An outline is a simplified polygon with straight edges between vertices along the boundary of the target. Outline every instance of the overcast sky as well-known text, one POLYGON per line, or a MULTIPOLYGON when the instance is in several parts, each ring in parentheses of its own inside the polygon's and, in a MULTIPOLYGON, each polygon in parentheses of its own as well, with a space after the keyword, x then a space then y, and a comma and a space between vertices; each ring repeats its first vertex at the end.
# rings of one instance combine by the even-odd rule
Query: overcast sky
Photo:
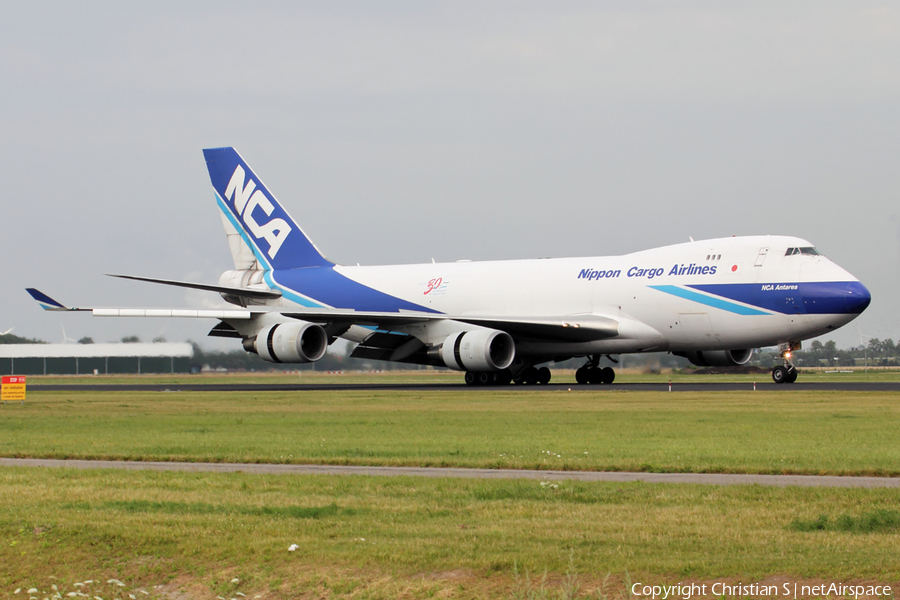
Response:
POLYGON ((95 318, 42 312, 23 289, 32 285, 63 302, 78 305, 165 306, 220 305, 218 295, 106 278, 104 272, 211 282, 232 265, 201 151, 207 147, 234 145, 329 259, 339 262, 369 264, 618 254, 693 239, 750 234, 788 234, 806 238, 869 287, 874 302, 863 316, 829 338, 847 347, 865 336, 900 338, 900 207, 900 7, 889 2, 348 2, 254 3, 216 2, 4 2, 0 14, 0 170, 3 275, 0 330, 55 342, 87 336, 110 342, 128 334, 205 342, 212 321, 95 318))

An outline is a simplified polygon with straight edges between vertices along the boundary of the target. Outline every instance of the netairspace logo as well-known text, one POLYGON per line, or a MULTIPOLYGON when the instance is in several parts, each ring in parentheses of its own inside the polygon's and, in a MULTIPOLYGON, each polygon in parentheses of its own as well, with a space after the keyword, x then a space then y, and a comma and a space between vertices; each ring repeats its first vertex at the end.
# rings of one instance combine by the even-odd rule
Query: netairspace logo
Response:
POLYGON ((246 228, 257 240, 263 238, 269 245, 268 254, 270 258, 274 259, 282 244, 293 229, 281 218, 274 218, 262 224, 258 223, 252 212, 259 207, 268 218, 273 212, 275 207, 261 190, 256 189, 257 185, 251 178, 244 186, 245 172, 241 165, 237 165, 225 191, 225 201, 233 201, 235 212, 241 219, 246 228))
POLYGON ((653 585, 639 582, 632 585, 630 591, 633 596, 663 600, 674 599, 686 600, 711 596, 753 597, 757 596, 774 597, 789 597, 795 600, 800 597, 819 596, 854 598, 880 596, 893 597, 892 588, 887 585, 849 585, 835 582, 813 585, 785 582, 779 585, 763 585, 758 583, 746 584, 741 583, 731 584, 720 582, 705 584, 680 583, 669 585, 653 585))

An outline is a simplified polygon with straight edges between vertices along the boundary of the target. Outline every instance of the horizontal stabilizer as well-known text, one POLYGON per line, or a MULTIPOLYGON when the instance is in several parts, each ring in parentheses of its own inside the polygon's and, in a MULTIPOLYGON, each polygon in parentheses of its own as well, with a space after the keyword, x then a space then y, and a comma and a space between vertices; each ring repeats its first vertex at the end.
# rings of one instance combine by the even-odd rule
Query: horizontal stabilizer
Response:
POLYGON ((190 282, 135 276, 125 275, 107 274, 108 276, 126 279, 148 282, 200 290, 218 292, 218 293, 251 298, 266 299, 274 299, 282 296, 281 292, 276 290, 270 290, 243 288, 190 282))

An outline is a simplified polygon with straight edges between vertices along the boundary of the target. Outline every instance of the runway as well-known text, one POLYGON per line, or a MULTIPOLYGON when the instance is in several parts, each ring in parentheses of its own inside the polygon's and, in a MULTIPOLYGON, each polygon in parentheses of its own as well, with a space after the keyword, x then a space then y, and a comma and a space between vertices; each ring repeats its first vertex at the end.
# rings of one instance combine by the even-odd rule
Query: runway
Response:
MULTIPOLYGON (((468 386, 461 382, 457 384, 404 383, 400 384, 378 383, 278 384, 257 383, 245 384, 228 384, 208 383, 186 384, 181 383, 155 384, 132 383, 126 384, 28 384, 28 391, 141 391, 244 392, 265 392, 282 391, 299 392, 364 390, 415 391, 450 391, 463 392, 502 391, 568 391, 591 392, 616 391, 670 391, 669 383, 635 383, 604 385, 552 384, 545 385, 488 387, 468 386)), ((799 382, 792 384, 776 384, 767 376, 759 382, 736 382, 671 383, 671 392, 765 391, 788 393, 792 391, 847 391, 900 392, 900 382, 799 382)))
POLYGON ((273 475, 327 475, 394 476, 481 479, 528 479, 546 481, 628 482, 702 484, 707 485, 746 485, 865 488, 900 488, 900 478, 744 474, 667 473, 530 470, 459 468, 357 466, 218 463, 196 463, 174 462, 30 459, 0 458, 0 467, 66 468, 77 469, 109 469, 260 474, 273 475))

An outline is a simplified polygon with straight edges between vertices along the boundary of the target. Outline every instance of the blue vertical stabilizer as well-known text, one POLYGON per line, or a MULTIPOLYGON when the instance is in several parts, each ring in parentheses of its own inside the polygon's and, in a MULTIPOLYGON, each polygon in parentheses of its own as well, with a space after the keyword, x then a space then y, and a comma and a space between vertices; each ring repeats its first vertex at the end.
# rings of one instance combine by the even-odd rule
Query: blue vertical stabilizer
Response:
POLYGON ((267 270, 279 270, 309 267, 334 266, 319 251, 235 150, 230 147, 203 150, 209 174, 220 208, 253 252, 261 266, 267 270))

